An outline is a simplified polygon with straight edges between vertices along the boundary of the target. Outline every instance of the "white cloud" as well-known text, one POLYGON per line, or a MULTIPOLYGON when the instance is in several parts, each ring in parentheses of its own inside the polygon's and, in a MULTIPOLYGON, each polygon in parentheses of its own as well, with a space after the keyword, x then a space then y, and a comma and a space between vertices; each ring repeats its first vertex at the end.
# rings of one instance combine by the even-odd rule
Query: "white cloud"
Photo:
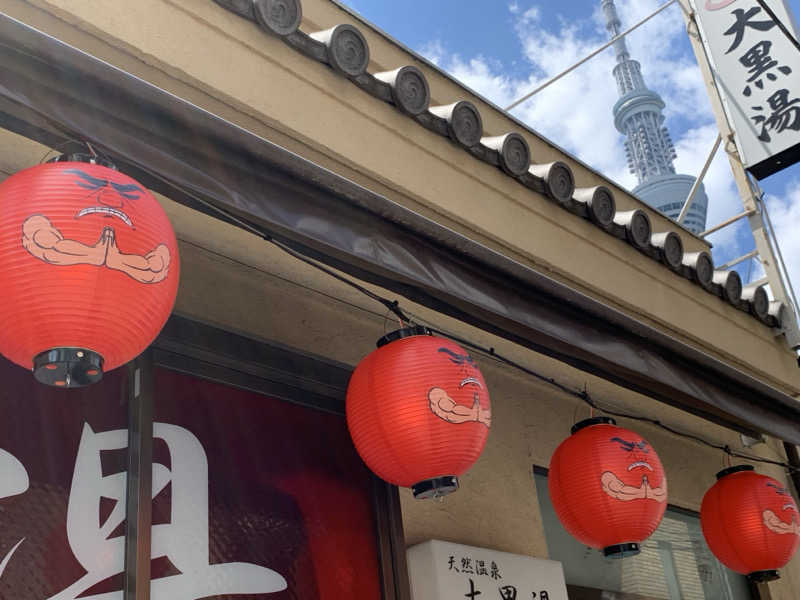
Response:
POLYGON ((417 50, 419 53, 436 65, 441 67, 447 69, 442 63, 448 53, 440 40, 434 40, 427 43, 417 50))
MULTIPOLYGON (((782 251, 789 277, 795 286, 800 286, 800 181, 795 179, 789 182, 782 197, 767 195, 766 202, 771 222, 775 228, 776 237, 782 251)), ((795 287, 795 292, 800 293, 800 288, 795 287)))
MULTIPOLYGON (((608 49, 512 111, 521 120, 607 176, 630 189, 638 183, 628 171, 622 137, 613 125, 612 109, 619 95, 611 72, 616 64, 614 49, 608 49)), ((674 5, 625 38, 631 55, 641 63, 646 83, 662 96, 667 106, 665 114, 677 151, 676 169, 679 173, 698 174, 714 142, 717 130, 702 77, 694 59, 684 54, 685 27, 679 8, 674 5), (678 118, 684 130, 677 127, 678 118)), ((523 59, 531 70, 528 77, 511 77, 503 67, 480 54, 464 57, 449 52, 437 42, 426 55, 467 85, 502 107, 507 105, 581 59, 608 40, 604 17, 598 2, 593 13, 582 20, 560 18, 558 26, 549 30, 531 24, 540 20, 540 10, 555 11, 549 3, 533 7, 522 13, 516 0, 508 8, 514 16, 516 33, 523 59)), ((710 201, 707 221, 710 226, 742 211, 742 205, 734 186, 726 153, 720 148, 704 181, 710 201)), ((751 243, 742 232, 745 222, 721 232, 712 237, 716 262, 724 262, 752 248, 740 246, 751 243)), ((662 4, 662 0, 617 0, 616 4, 625 28, 648 15, 662 4)))
POLYGON ((540 15, 539 8, 534 6, 525 11, 522 15, 520 21, 521 23, 530 24, 538 20, 540 15))
MULTIPOLYGON (((711 226, 741 212, 743 207, 733 180, 727 152, 720 146, 703 181, 709 201, 707 217, 707 225, 711 226)), ((675 143, 677 154, 675 163, 676 171, 680 173, 699 174, 714 144, 718 131, 714 122, 686 130, 675 143)), ((708 237, 714 247, 713 255, 719 265, 743 254, 750 250, 741 246, 742 237, 739 233, 742 223, 738 226, 727 227, 708 237)))

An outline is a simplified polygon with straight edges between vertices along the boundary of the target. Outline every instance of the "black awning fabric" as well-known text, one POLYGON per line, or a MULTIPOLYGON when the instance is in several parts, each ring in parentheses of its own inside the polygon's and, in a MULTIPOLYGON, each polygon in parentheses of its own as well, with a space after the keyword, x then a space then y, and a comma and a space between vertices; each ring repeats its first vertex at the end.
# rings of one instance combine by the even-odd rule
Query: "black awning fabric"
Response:
POLYGON ((744 433, 763 432, 800 445, 800 403, 789 396, 712 357, 564 285, 453 232, 296 155, 114 67, 0 13, 0 126, 54 147, 75 140, 87 140, 114 158, 120 168, 155 190, 219 218, 218 214, 187 196, 181 188, 211 204, 242 217, 302 252, 363 280, 373 282, 413 300, 596 375, 744 433))

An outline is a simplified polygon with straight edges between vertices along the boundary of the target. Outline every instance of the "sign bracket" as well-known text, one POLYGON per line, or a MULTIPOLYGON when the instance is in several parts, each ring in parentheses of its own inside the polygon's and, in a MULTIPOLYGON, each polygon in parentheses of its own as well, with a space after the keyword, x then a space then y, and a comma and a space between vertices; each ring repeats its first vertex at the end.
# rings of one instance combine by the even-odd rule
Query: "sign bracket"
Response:
MULTIPOLYGON (((783 303, 789 310, 785 311, 785 316, 780 331, 784 334, 789 347, 796 351, 800 350, 800 329, 798 329, 798 309, 788 277, 784 278, 781 268, 782 261, 777 260, 769 233, 764 221, 766 207, 761 200, 762 193, 752 182, 745 168, 735 144, 726 143, 725 148, 739 195, 742 201, 744 212, 755 242, 755 251, 760 258, 774 300, 783 303)), ((722 97, 717 87, 711 64, 702 40, 701 32, 696 20, 696 13, 689 0, 679 0, 686 24, 688 36, 698 62, 709 96, 721 137, 729 141, 733 140, 734 132, 729 122, 725 111, 722 97)), ((720 227, 711 228, 716 231, 737 221, 738 218, 720 227)), ((773 242, 777 249, 777 240, 773 242)))

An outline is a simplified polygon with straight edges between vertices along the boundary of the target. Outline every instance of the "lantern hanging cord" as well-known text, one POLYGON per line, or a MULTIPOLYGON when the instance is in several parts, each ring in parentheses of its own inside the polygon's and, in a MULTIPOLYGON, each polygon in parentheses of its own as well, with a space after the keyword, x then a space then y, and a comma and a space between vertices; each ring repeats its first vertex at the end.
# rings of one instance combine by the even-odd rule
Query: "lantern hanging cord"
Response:
POLYGON ((408 317, 400 307, 398 300, 390 300, 379 295, 321 264, 314 260, 309 258, 286 245, 272 238, 263 237, 268 241, 287 253, 299 260, 327 274, 341 282, 353 288, 372 299, 382 304, 390 311, 395 314, 402 324, 413 324, 412 320, 408 317))
MULTIPOLYGON (((722 451, 731 456, 751 461, 779 466, 790 472, 800 472, 798 468, 784 462, 753 456, 732 450, 729 446, 712 442, 694 434, 683 432, 663 423, 658 419, 621 412, 599 404, 594 400, 586 389, 577 390, 554 379, 537 372, 496 352, 493 347, 485 347, 453 334, 428 326, 430 332, 450 339, 466 347, 491 357, 504 364, 558 389, 566 394, 581 400, 595 410, 618 417, 648 423, 673 434, 722 451)), ((403 323, 413 325, 417 323, 399 307, 399 300, 390 300, 370 290, 345 276, 275 239, 262 229, 224 209, 204 199, 198 195, 148 169, 143 169, 151 176, 177 189, 189 197, 264 240, 274 245, 289 255, 345 284, 384 306, 397 316, 403 323)))
POLYGON ((153 177, 178 190, 190 198, 221 215, 224 219, 235 223, 260 238, 272 244, 293 257, 323 272, 341 282, 355 289, 373 300, 382 304, 398 318, 402 323, 411 324, 411 320, 399 306, 399 300, 390 300, 377 294, 320 263, 308 257, 273 237, 262 229, 226 210, 204 199, 199 195, 151 170, 140 165, 139 167, 153 177))
POLYGON ((491 357, 502 363, 548 384, 573 397, 580 399, 593 409, 606 414, 632 420, 648 423, 658 427, 674 435, 692 440, 696 442, 724 452, 729 456, 740 458, 750 461, 764 463, 779 466, 791 472, 800 472, 798 468, 783 462, 754 456, 732 450, 729 445, 715 443, 697 435, 681 431, 656 419, 650 417, 623 412, 602 405, 592 398, 587 389, 577 390, 559 382, 553 378, 541 374, 513 360, 498 354, 493 347, 485 347, 474 343, 466 339, 432 327, 428 327, 432 333, 448 338, 466 347, 491 357))

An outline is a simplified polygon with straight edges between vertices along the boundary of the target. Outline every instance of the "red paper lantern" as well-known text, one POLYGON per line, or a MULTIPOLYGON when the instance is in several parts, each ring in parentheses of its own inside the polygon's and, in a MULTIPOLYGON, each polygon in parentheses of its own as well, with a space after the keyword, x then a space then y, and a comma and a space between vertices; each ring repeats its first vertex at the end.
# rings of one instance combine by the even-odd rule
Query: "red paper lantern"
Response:
POLYGON ((32 369, 38 381, 61 387, 79 387, 99 380, 104 370, 110 370, 138 356, 158 334, 173 308, 179 280, 179 261, 175 234, 161 206, 140 183, 95 159, 76 154, 18 172, 0 184, 0 288, 4 296, 0 306, 0 354, 28 369, 32 369))
POLYGON ((485 444, 491 423, 490 402, 485 382, 476 364, 465 350, 449 340, 431 336, 424 327, 412 327, 394 332, 378 340, 378 348, 362 360, 353 374, 348 387, 346 403, 347 423, 356 448, 367 466, 382 479, 399 486, 411 487, 416 498, 444 495, 457 489, 459 477, 477 460, 485 444))
POLYGON ((638 434, 617 426, 613 418, 599 417, 581 421, 572 427, 572 435, 561 443, 551 458, 548 480, 550 498, 561 523, 570 534, 584 544, 602 550, 607 557, 621 558, 639 553, 639 543, 649 537, 659 525, 667 506, 667 482, 663 467, 654 449, 638 434))
POLYGON ((789 491, 773 478, 756 473, 751 465, 742 465, 725 469, 717 474, 718 481, 706 492, 701 505, 701 526, 708 546, 717 558, 730 569, 760 582, 778 579, 778 570, 788 562, 800 544, 800 520, 797 506, 789 491))

